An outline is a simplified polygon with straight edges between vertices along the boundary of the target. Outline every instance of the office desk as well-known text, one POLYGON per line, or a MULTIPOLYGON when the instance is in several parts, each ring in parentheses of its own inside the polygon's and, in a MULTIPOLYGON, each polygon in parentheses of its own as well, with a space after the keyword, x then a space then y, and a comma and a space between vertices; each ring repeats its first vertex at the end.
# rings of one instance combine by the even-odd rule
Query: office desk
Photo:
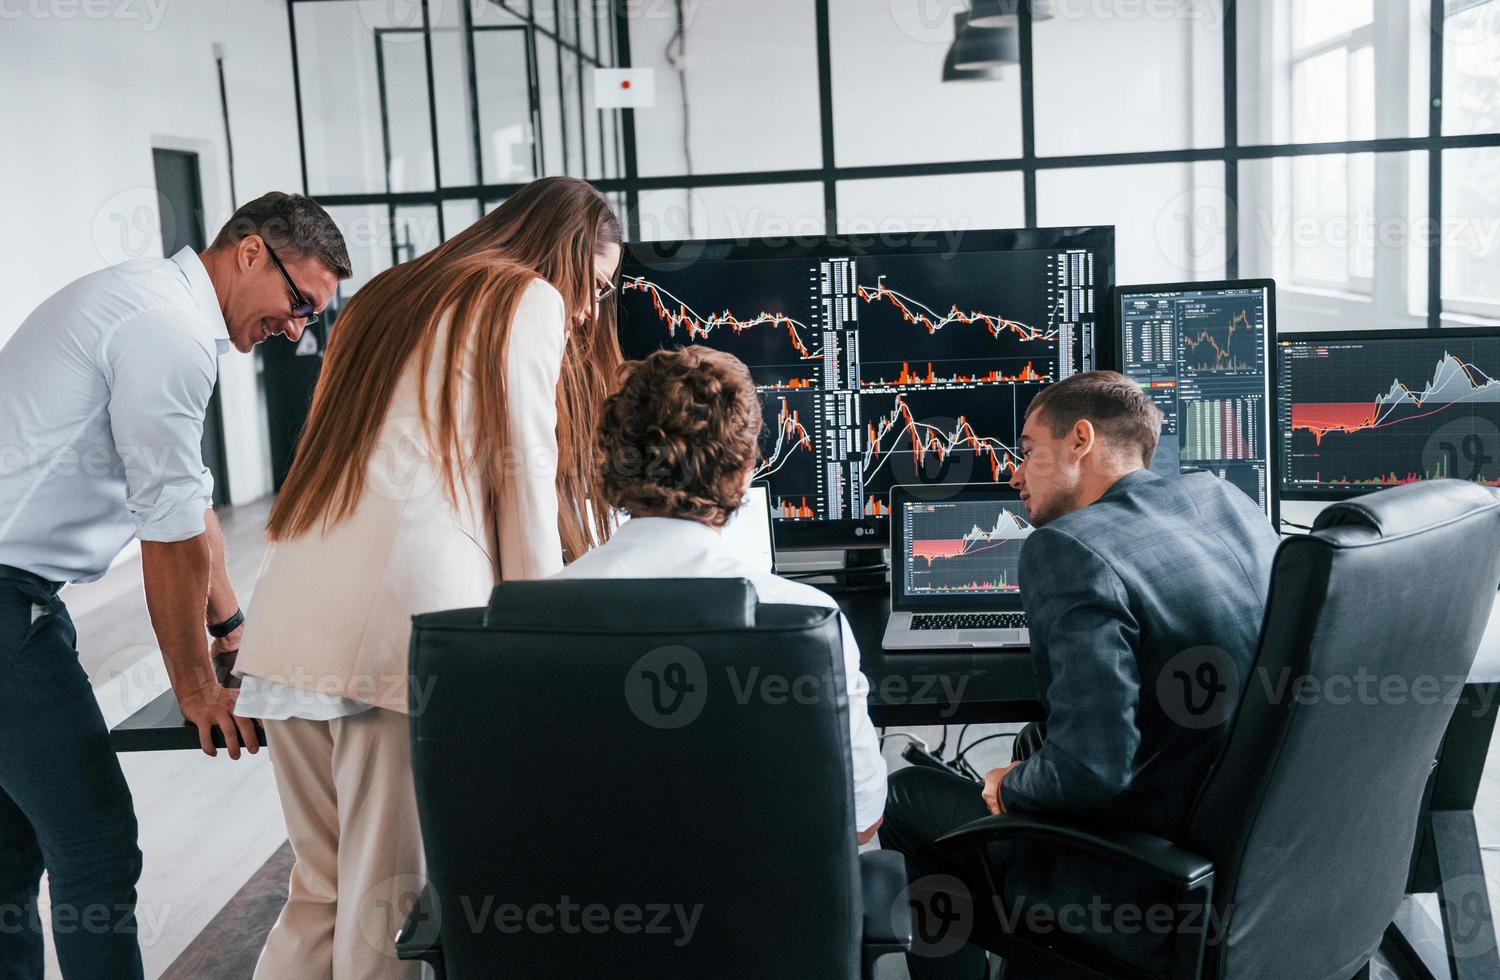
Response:
MULTIPOLYGON (((847 618, 861 651, 863 669, 870 681, 870 713, 875 725, 933 725, 978 722, 1024 722, 1041 718, 1029 653, 1026 649, 998 651, 940 651, 887 654, 880 647, 890 608, 888 589, 860 591, 829 589, 847 618)), ((117 752, 199 749, 198 733, 182 717, 173 693, 168 689, 111 730, 111 743, 117 752)), ((224 747, 222 732, 214 730, 214 743, 224 747)), ((227 675, 227 665, 220 665, 221 679, 227 675)))
POLYGON ((870 715, 875 725, 932 725, 979 722, 1025 722, 1042 718, 1029 649, 1015 649, 982 651, 944 650, 887 653, 880 647, 891 606, 888 589, 882 586, 879 590, 856 591, 822 587, 834 597, 847 618, 861 654, 862 667, 870 683, 870 715))

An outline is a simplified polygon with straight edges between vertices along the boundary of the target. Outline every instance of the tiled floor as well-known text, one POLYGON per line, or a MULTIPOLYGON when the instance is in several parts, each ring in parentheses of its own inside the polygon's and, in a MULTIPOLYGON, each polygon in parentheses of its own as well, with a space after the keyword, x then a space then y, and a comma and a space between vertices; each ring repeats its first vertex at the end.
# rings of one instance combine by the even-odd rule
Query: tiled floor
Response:
MULTIPOLYGON (((146 867, 140 888, 142 941, 148 977, 175 980, 247 980, 261 939, 279 910, 279 886, 286 873, 285 831, 266 753, 236 762, 192 752, 129 754, 121 759, 136 802, 146 867)), ((80 652, 109 722, 120 720, 168 686, 144 607, 138 559, 127 559, 98 583, 70 588, 64 593, 78 627, 80 652)), ((267 502, 226 510, 222 515, 233 578, 245 605, 261 559, 267 502)), ((1484 863, 1491 894, 1500 896, 1500 743, 1491 746, 1477 812, 1479 839, 1486 848, 1484 863)), ((970 759, 982 770, 1009 760, 1009 740, 998 739, 981 746, 970 759)), ((899 980, 907 975, 899 957, 887 957, 880 966, 881 980, 899 980)), ((1410 913, 1416 923, 1436 916, 1435 902, 1425 895, 1410 913)), ((1425 945, 1438 978, 1447 977, 1439 948, 1425 945)), ((896 767, 904 740, 893 737, 886 745, 887 759, 896 767)), ((907 729, 935 745, 943 736, 941 728, 907 729)), ((1007 726, 974 726, 966 743, 1007 726)), ((49 978, 60 977, 54 962, 49 962, 49 978)), ((946 732, 951 744, 959 733, 955 726, 946 732)))

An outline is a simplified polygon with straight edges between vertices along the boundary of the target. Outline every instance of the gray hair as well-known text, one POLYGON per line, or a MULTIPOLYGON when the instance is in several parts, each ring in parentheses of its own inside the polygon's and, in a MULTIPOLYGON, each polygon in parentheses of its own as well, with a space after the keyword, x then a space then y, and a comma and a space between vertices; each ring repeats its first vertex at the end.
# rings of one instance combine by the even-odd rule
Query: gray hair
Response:
POLYGON ((251 235, 258 235, 275 249, 297 259, 315 257, 341 280, 352 276, 352 267, 342 234, 328 213, 312 199, 304 195, 270 192, 241 206, 218 233, 211 245, 213 249, 231 247, 251 235))

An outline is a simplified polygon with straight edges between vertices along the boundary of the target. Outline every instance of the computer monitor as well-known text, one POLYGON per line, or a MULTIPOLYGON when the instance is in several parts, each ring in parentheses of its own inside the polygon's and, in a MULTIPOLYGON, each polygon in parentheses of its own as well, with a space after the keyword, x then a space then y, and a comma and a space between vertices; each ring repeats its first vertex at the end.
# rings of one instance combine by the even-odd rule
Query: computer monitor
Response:
POLYGON ((1277 350, 1278 467, 1282 494, 1289 499, 1338 499, 1398 484, 1448 477, 1500 486, 1500 381, 1491 375, 1500 370, 1500 327, 1429 330, 1362 330, 1288 334, 1280 338, 1277 350))
POLYGON ((1271 353, 1276 338, 1275 293, 1272 280, 1234 281, 1121 286, 1116 291, 1117 348, 1123 373, 1143 386, 1163 414, 1162 434, 1150 468, 1167 476, 1205 470, 1227 480, 1257 502, 1274 523, 1279 517, 1271 446, 1274 360, 1271 353))
POLYGON ((626 357, 638 358, 665 347, 702 343, 734 354, 748 365, 761 397, 764 421, 759 479, 769 483, 779 549, 885 547, 889 539, 889 489, 896 484, 1007 482, 1016 464, 1019 433, 1026 407, 1043 385, 1096 365, 1097 341, 1114 335, 1108 298, 1113 278, 1113 228, 924 233, 905 238, 845 237, 631 244, 627 247, 619 299, 620 340, 626 357))

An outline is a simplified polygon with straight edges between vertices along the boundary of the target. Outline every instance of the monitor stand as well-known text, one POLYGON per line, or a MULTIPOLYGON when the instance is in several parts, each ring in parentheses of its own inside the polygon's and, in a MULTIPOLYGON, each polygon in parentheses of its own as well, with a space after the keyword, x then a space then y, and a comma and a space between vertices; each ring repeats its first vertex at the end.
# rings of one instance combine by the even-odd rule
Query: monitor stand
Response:
POLYGON ((844 551, 841 577, 846 588, 858 588, 867 589, 887 586, 889 567, 884 560, 885 551, 878 549, 850 549, 844 551))

